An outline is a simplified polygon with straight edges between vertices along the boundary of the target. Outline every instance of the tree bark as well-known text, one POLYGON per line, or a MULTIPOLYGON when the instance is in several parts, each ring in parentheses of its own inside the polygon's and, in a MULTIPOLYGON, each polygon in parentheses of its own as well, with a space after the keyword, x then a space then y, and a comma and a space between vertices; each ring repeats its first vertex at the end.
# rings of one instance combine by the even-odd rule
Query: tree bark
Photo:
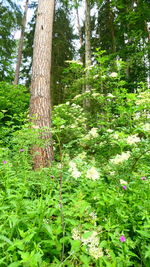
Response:
POLYGON ((83 40, 81 27, 80 23, 79 14, 78 6, 77 5, 76 10, 77 22, 77 26, 79 37, 80 45, 80 49, 83 45, 83 40))
POLYGON ((50 131, 51 125, 51 101, 50 96, 51 62, 52 40, 53 19, 54 11, 54 0, 39 0, 36 24, 34 40, 33 57, 32 73, 31 86, 30 113, 32 123, 33 127, 40 130, 40 137, 45 142, 44 147, 37 146, 32 148, 32 152, 34 155, 33 160, 35 169, 49 165, 50 165, 53 156, 52 143, 52 139, 50 131))
POLYGON ((109 14, 109 22, 108 22, 109 24, 111 36, 112 42, 112 53, 115 53, 116 51, 116 40, 114 26, 114 16, 111 6, 110 0, 107 0, 108 4, 109 14))
MULTIPOLYGON (((85 68, 87 69, 86 72, 86 76, 87 80, 88 80, 89 71, 89 67, 90 67, 92 63, 91 60, 91 28, 90 11, 90 2, 89 0, 85 0, 85 68)), ((86 80, 85 91, 85 92, 89 92, 91 91, 91 87, 87 81, 86 80)), ((90 106, 90 101, 87 99, 86 98, 84 105, 84 107, 88 109, 90 106)))
POLYGON ((27 15, 29 0, 26 0, 25 5, 24 13, 23 17, 22 22, 21 34, 19 42, 18 51, 17 61, 16 65, 15 76, 13 83, 15 85, 17 85, 19 82, 19 76, 20 70, 22 59, 23 46, 24 38, 25 29, 26 25, 27 15))

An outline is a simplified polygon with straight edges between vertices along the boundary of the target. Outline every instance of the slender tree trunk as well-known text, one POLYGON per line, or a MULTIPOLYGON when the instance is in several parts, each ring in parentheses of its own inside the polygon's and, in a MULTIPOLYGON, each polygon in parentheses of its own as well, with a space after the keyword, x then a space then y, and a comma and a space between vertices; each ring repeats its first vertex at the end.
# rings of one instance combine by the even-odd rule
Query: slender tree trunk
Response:
MULTIPOLYGON (((85 0, 85 68, 87 69, 86 74, 88 80, 89 70, 89 69, 92 63, 91 60, 91 28, 90 11, 90 2, 89 0, 85 0)), ((89 81, 86 81, 85 90, 85 92, 90 92, 91 90, 91 88, 88 82, 89 81)), ((89 108, 90 106, 90 101, 88 100, 86 100, 84 104, 85 108, 89 108)))
POLYGON ((148 50, 147 56, 148 60, 148 64, 147 62, 148 66, 148 73, 147 77, 148 83, 148 88, 150 88, 150 23, 146 23, 146 27, 148 35, 148 43, 149 41, 148 50))
POLYGON ((16 65, 15 76, 13 84, 17 85, 19 82, 19 76, 20 70, 22 59, 23 46, 24 38, 25 29, 26 25, 27 15, 29 0, 26 0, 25 5, 24 13, 22 23, 21 34, 19 42, 18 51, 17 61, 16 65))
POLYGON ((76 7, 76 11, 77 21, 77 27, 79 36, 80 46, 81 48, 83 45, 83 40, 81 28, 79 16, 79 12, 78 7, 76 7))
POLYGON ((115 53, 116 51, 116 40, 114 26, 114 15, 111 7, 110 0, 107 0, 108 4, 109 12, 109 25, 111 34, 112 44, 112 52, 115 53))
POLYGON ((40 138, 44 140, 45 144, 44 147, 33 147, 32 152, 34 155, 34 167, 35 169, 46 166, 50 164, 53 156, 52 145, 52 140, 50 131, 51 123, 51 101, 50 96, 51 62, 52 40, 53 19, 54 11, 54 0, 39 0, 36 24, 34 40, 33 59, 32 71, 31 90, 30 110, 30 114, 33 125, 33 127, 37 129, 41 129, 40 138))

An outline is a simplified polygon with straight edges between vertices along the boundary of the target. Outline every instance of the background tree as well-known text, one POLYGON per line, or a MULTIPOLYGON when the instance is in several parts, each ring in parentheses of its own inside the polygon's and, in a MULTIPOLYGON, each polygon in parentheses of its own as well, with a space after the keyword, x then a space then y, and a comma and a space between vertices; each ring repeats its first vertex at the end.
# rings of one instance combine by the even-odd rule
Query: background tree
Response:
POLYGON ((14 38, 15 31, 20 27, 21 19, 21 12, 19 6, 15 5, 12 1, 0 1, 0 48, 1 46, 0 53, 0 81, 12 81, 13 77, 13 62, 15 54, 16 42, 14 38))
POLYGON ((21 35, 19 41, 18 48, 18 52, 16 65, 15 76, 13 84, 14 82, 14 84, 18 84, 19 80, 19 76, 21 64, 22 58, 23 47, 24 37, 26 22, 27 18, 27 14, 29 2, 29 0, 26 0, 25 4, 24 13, 22 20, 21 35))
MULTIPOLYGON (((147 82, 148 65, 146 60, 148 53, 148 46, 149 48, 148 40, 147 23, 150 19, 149 9, 150 5, 149 1, 136 1, 134 0, 132 1, 115 0, 111 1, 107 0, 103 1, 97 2, 98 12, 98 23, 96 24, 97 34, 96 39, 95 37, 94 47, 99 46, 102 50, 106 50, 106 53, 112 56, 112 59, 117 57, 121 59, 126 62, 126 81, 128 84, 128 90, 132 91, 137 88, 139 82, 144 81, 142 82, 147 82)), ((115 66, 113 66, 112 70, 115 70, 115 66)))
MULTIPOLYGON (((76 37, 73 33, 73 28, 70 22, 70 13, 68 7, 64 4, 57 1, 57 4, 55 8, 55 12, 53 30, 52 56, 51 79, 51 85, 52 105, 55 105, 64 101, 64 95, 65 87, 64 78, 65 74, 63 72, 67 65, 66 60, 72 60, 75 52, 73 41, 76 37)), ((32 7, 35 9, 34 14, 29 24, 29 31, 25 35, 25 46, 23 52, 23 68, 21 72, 21 77, 25 80, 26 86, 29 86, 31 79, 31 68, 32 64, 33 46, 33 38, 35 29, 36 9, 36 3, 32 7)))

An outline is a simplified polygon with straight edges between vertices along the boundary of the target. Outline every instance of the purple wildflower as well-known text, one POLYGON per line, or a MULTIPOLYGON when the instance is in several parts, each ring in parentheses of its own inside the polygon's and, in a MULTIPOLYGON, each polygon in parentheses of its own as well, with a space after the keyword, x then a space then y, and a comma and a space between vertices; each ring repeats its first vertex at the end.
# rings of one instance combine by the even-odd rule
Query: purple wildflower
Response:
POLYGON ((141 180, 146 180, 146 177, 142 176, 144 177, 141 177, 141 180))
POLYGON ((7 161, 3 161, 3 164, 7 164, 8 162, 7 161))
POLYGON ((127 189, 127 186, 125 185, 121 187, 125 190, 127 189))
POLYGON ((126 239, 124 235, 123 235, 121 236, 120 237, 120 241, 122 242, 126 242, 126 239))
POLYGON ((20 152, 24 152, 25 150, 24 149, 20 149, 20 152))

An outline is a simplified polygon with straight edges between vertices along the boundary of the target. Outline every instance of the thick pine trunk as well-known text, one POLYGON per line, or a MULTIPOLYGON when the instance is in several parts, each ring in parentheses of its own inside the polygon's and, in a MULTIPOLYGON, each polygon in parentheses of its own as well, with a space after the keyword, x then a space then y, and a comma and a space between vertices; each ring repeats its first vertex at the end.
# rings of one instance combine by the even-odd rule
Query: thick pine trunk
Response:
POLYGON ((52 40, 52 35, 54 7, 54 0, 39 0, 34 40, 33 59, 32 71, 31 90, 30 110, 30 114, 33 125, 33 127, 40 130, 40 138, 45 141, 44 147, 36 147, 32 148, 32 152, 34 155, 34 167, 35 169, 49 165, 52 159, 52 153, 53 155, 52 147, 52 143, 50 130, 51 124, 51 110, 50 87, 51 60, 52 40))
POLYGON ((19 42, 18 51, 17 61, 16 65, 15 76, 13 83, 13 84, 17 85, 19 82, 19 76, 20 70, 22 59, 23 46, 24 38, 25 29, 27 17, 27 13, 28 9, 29 0, 26 0, 25 5, 24 13, 23 17, 22 24, 21 34, 19 42))

